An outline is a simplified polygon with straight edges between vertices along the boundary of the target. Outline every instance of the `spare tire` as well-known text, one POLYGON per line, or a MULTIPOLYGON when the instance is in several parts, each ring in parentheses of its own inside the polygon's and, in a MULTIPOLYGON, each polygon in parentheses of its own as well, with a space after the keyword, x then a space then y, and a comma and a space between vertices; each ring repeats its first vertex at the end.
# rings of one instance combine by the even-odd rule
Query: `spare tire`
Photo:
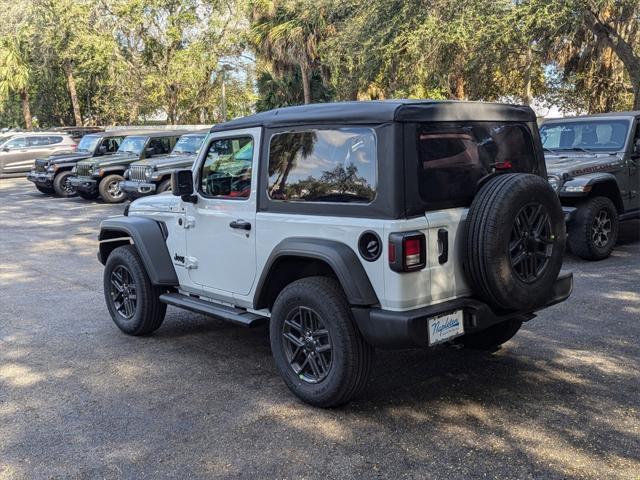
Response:
POLYGON ((504 310, 525 310, 542 306, 549 301, 554 283, 561 269, 566 238, 564 217, 558 197, 546 180, 534 174, 501 174, 488 180, 479 190, 468 212, 466 224, 464 270, 475 294, 494 308, 504 310))

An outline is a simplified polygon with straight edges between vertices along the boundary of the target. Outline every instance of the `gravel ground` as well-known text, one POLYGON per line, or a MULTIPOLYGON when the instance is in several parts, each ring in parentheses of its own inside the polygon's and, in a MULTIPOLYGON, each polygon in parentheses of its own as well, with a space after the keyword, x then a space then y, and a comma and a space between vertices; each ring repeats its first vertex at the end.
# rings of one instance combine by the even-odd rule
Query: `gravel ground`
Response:
POLYGON ((110 319, 102 295, 102 268, 96 259, 96 237, 100 219, 121 213, 122 207, 74 199, 52 199, 39 194, 26 179, 0 180, 0 478, 25 479, 54 478, 443 478, 545 478, 640 479, 640 221, 624 224, 618 249, 605 262, 589 263, 568 255, 565 268, 575 273, 575 292, 568 301, 542 312, 497 353, 487 354, 449 348, 378 352, 374 375, 364 395, 345 408, 325 411, 308 407, 293 398, 275 372, 265 328, 245 329, 170 307, 163 327, 150 337, 134 338, 121 334, 110 319))

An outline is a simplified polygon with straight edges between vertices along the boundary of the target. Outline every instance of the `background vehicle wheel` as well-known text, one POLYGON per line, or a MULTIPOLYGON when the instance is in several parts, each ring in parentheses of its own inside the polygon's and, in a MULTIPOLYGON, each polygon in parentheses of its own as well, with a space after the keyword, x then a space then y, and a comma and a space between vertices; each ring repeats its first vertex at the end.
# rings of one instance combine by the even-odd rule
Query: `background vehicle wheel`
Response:
POLYGON ((93 192, 89 193, 90 192, 77 191, 78 195, 82 198, 86 200, 93 200, 97 198, 98 198, 99 194, 97 192, 93 192))
POLYGON ((326 277, 309 277, 291 283, 279 295, 274 305, 270 322, 270 338, 272 351, 277 369, 290 390, 303 401, 318 407, 332 407, 346 403, 363 390, 368 380, 373 361, 374 351, 370 345, 366 344, 355 325, 345 296, 336 280, 326 277))
POLYGON ((617 210, 612 201, 606 197, 594 197, 579 205, 575 219, 569 224, 569 236, 568 241, 570 250, 576 255, 586 260, 600 260, 608 257, 613 250, 617 241, 619 225, 617 210))
POLYGON ((535 175, 515 173, 496 176, 483 185, 471 205, 466 221, 465 270, 474 292, 489 304, 498 309, 519 310, 541 306, 550 298, 553 286, 561 269, 566 237, 563 212, 557 195, 545 180, 535 175))
POLYGON ((51 195, 49 194, 54 194, 54 190, 52 187, 48 187, 40 185, 35 185, 38 191, 42 192, 40 193, 51 195))
POLYGON ((99 194, 106 203, 120 203, 126 200, 125 192, 120 189, 119 183, 125 179, 120 175, 113 174, 115 175, 109 175, 100 181, 99 188, 99 194))
POLYGON ((75 175, 70 171, 64 171, 54 176, 53 186, 56 195, 60 197, 71 197, 77 195, 76 189, 69 183, 69 179, 75 175))
POLYGON ((122 331, 131 335, 144 335, 154 331, 160 327, 164 319, 167 306, 159 301, 159 295, 164 291, 151 283, 138 254, 133 246, 123 246, 115 249, 109 256, 104 269, 103 284, 106 304, 113 320, 122 331))
POLYGON ((167 179, 160 183, 157 188, 156 192, 158 193, 162 193, 167 191, 171 191, 171 179, 167 179))
POLYGON ((468 348, 482 350, 494 351, 501 345, 509 340, 518 332, 522 325, 522 320, 512 319, 507 321, 500 323, 478 333, 465 335, 460 338, 457 342, 468 348))

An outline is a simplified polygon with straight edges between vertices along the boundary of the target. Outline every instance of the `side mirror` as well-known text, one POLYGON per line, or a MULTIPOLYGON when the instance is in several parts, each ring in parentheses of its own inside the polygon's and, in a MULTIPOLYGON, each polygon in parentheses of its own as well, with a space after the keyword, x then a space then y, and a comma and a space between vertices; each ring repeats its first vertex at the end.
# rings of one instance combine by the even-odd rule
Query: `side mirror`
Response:
POLYGON ((154 155, 155 154, 155 150, 153 147, 149 147, 145 149, 145 157, 150 157, 154 155))
POLYGON ((2 151, 7 152, 11 151, 10 150, 10 148, 6 146, 4 147, 3 147, 2 151))
POLYGON ((173 172, 171 176, 171 189, 173 195, 181 197, 183 201, 191 203, 196 203, 198 197, 194 195, 193 180, 193 172, 189 169, 181 169, 173 172))

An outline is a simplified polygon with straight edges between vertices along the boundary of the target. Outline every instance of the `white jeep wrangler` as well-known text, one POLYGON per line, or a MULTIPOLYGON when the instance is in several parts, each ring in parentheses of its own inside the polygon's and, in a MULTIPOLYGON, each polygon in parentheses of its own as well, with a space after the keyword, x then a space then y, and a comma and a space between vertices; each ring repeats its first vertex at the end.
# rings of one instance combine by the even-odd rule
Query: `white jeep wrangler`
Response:
POLYGON ((310 404, 327 407, 345 403, 365 388, 373 362, 374 347, 391 348, 425 347, 450 341, 474 348, 493 349, 510 339, 536 311, 566 299, 572 291, 572 275, 559 275, 565 243, 564 217, 558 199, 548 182, 535 114, 527 107, 494 104, 423 101, 389 101, 323 104, 277 109, 213 127, 192 169, 173 172, 172 193, 134 201, 122 217, 109 218, 101 224, 99 258, 104 265, 104 294, 112 319, 122 331, 132 335, 148 334, 161 326, 168 304, 248 326, 269 319, 271 345, 276 367, 291 391, 310 404))

